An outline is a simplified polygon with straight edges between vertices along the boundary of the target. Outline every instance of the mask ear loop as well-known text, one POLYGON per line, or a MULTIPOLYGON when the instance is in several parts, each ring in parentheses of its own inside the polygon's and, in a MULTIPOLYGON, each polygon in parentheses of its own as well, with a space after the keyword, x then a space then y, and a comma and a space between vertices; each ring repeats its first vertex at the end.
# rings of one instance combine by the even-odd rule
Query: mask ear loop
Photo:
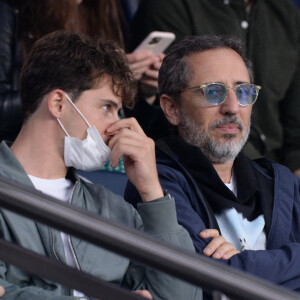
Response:
POLYGON ((66 135, 66 136, 70 137, 66 130, 61 122, 59 118, 57 118, 57 120, 59 124, 63 130, 66 135))
POLYGON ((76 106, 68 95, 65 93, 66 98, 67 98, 70 103, 76 110, 84 120, 88 126, 88 127, 92 127, 91 126, 87 120, 76 106))

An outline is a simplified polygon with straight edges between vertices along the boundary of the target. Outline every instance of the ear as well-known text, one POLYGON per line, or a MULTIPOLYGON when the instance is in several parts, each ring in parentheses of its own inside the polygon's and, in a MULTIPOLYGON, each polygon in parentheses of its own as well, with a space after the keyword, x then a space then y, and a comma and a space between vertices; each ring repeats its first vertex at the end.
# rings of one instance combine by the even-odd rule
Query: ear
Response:
POLYGON ((160 98, 160 105, 165 115, 168 120, 173 126, 177 126, 180 122, 179 105, 178 103, 173 100, 170 96, 166 94, 162 94, 160 98))
POLYGON ((48 108, 51 115, 55 118, 60 118, 64 110, 65 105, 66 101, 65 93, 61 90, 59 89, 55 89, 48 94, 47 99, 48 108))

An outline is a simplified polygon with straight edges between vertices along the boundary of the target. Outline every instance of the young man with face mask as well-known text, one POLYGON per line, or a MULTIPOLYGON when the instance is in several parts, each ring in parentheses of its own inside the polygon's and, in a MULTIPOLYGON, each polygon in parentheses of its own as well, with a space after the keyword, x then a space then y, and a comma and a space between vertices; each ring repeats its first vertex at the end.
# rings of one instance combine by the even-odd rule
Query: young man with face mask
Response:
MULTIPOLYGON (((48 35, 37 42, 28 56, 22 71, 20 82, 24 116, 24 123, 18 137, 11 146, 2 141, 0 148, 0 175, 41 191, 56 198, 139 230, 144 230, 154 236, 159 236, 168 241, 179 241, 189 249, 194 249, 188 234, 177 222, 174 201, 170 196, 164 194, 157 176, 153 141, 146 137, 139 125, 134 119, 118 119, 118 112, 122 105, 130 105, 135 93, 135 83, 122 50, 111 42, 92 40, 82 36, 62 31, 58 31, 48 35), (143 202, 139 209, 140 215, 120 197, 101 186, 88 183, 79 178, 74 170, 76 168, 88 171, 101 168, 110 155, 112 166, 116 166, 123 155, 127 175, 139 192, 143 202)), ((4 239, 18 241, 23 246, 41 254, 55 257, 60 261, 103 279, 116 283, 133 290, 150 290, 138 292, 146 296, 162 299, 187 299, 197 297, 195 288, 176 279, 176 284, 168 285, 171 280, 169 276, 153 270, 149 272, 137 272, 136 268, 141 268, 129 260, 83 241, 58 232, 5 210, 0 211, 1 234, 4 239)), ((0 266, 1 284, 6 288, 6 295, 10 299, 42 299, 65 299, 83 295, 76 291, 69 291, 62 286, 30 275, 2 262, 0 266)))

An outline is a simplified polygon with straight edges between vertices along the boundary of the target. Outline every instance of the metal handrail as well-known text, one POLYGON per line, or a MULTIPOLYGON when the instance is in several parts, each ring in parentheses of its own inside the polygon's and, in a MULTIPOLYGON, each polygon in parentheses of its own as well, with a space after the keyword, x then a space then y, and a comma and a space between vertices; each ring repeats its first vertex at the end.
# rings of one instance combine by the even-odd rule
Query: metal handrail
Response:
POLYGON ((32 275, 45 278, 52 281, 63 285, 75 290, 79 290, 87 296, 103 300, 119 299, 126 300, 144 300, 145 298, 126 290, 123 288, 100 279, 69 266, 58 261, 41 255, 29 250, 23 248, 7 241, 0 239, 0 257, 5 263, 13 265, 32 275))
POLYGON ((299 299, 299 295, 281 287, 216 262, 186 250, 179 249, 162 241, 153 238, 145 234, 136 231, 79 208, 62 202, 32 189, 0 177, 0 206, 80 238, 119 254, 143 263, 186 281, 208 289, 220 291, 233 298, 244 299, 299 299))

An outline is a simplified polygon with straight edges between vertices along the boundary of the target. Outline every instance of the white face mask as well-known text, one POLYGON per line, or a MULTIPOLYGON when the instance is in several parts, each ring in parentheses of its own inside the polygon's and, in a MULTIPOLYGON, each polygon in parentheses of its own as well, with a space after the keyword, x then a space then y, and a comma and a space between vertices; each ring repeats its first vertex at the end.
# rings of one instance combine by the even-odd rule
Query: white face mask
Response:
POLYGON ((62 128, 66 135, 64 142, 64 159, 66 167, 73 167, 85 171, 91 171, 98 170, 103 168, 105 163, 108 159, 110 155, 110 150, 103 140, 101 136, 95 126, 91 126, 83 115, 75 105, 67 94, 64 94, 68 100, 84 120, 89 127, 87 130, 87 138, 83 140, 74 137, 70 137, 66 130, 59 119, 57 117, 57 120, 62 128))

